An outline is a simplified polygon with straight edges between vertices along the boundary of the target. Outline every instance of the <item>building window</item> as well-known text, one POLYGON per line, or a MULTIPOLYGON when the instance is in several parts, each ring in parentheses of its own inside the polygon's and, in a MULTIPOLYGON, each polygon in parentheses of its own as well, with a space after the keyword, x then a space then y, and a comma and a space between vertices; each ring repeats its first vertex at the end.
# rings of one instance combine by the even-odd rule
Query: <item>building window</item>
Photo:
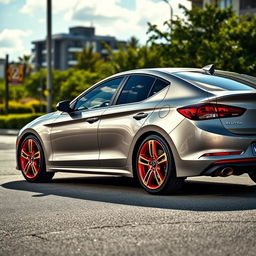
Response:
POLYGON ((68 60, 76 60, 77 58, 77 54, 75 53, 68 53, 68 60))
POLYGON ((221 9, 229 7, 233 4, 233 0, 220 0, 219 2, 219 6, 221 9))
POLYGON ((241 0, 240 3, 240 9, 245 9, 256 8, 256 1, 254 0, 241 0))

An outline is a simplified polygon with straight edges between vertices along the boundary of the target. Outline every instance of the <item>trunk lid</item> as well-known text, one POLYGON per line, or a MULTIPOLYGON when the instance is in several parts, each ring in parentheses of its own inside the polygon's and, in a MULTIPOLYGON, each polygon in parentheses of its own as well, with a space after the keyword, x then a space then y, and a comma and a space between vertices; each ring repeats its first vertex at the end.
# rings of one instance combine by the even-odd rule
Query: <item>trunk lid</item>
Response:
POLYGON ((224 93, 220 93, 220 94, 216 99, 216 103, 219 104, 227 105, 244 108, 247 110, 240 116, 224 118, 220 118, 221 121, 224 127, 229 131, 235 134, 242 135, 256 135, 256 92, 240 92, 236 91, 236 92, 232 91, 234 92, 225 95, 224 93))

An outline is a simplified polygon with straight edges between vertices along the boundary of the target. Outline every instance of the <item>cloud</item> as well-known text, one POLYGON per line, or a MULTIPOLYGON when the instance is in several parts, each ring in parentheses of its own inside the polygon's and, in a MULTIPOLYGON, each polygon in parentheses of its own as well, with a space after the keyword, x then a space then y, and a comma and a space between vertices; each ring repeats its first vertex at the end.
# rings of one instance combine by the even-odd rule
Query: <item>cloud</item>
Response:
POLYGON ((101 14, 97 14, 96 9, 97 8, 90 7, 86 7, 81 9, 80 9, 76 12, 73 13, 72 19, 75 20, 79 20, 89 22, 96 21, 100 23, 110 24, 115 21, 120 18, 118 17, 112 16, 108 16, 101 14))
POLYGON ((0 4, 7 4, 11 2, 11 0, 0 0, 0 4))
MULTIPOLYGON (((170 7, 161 0, 158 1, 154 0, 133 0, 133 8, 129 8, 129 4, 127 0, 125 0, 126 5, 121 4, 122 0, 109 0, 105 1, 101 0, 92 0, 88 1, 82 0, 76 0, 72 1, 68 0, 54 0, 52 9, 54 14, 60 14, 63 18, 66 24, 73 26, 77 25, 84 26, 90 26, 91 22, 96 28, 96 33, 102 35, 106 35, 106 34, 115 36, 120 39, 127 39, 133 35, 137 37, 142 43, 146 42, 147 38, 146 32, 148 28, 147 21, 157 25, 162 29, 163 27, 163 23, 170 18, 170 7)), ((38 10, 46 9, 46 0, 25 0, 25 3, 20 10, 21 13, 32 15, 37 15, 38 10)), ((175 15, 182 16, 182 12, 178 7, 181 1, 179 0, 170 0, 175 15)), ((182 4, 189 8, 191 6, 191 2, 187 0, 183 0, 182 4)), ((42 19, 39 23, 43 22, 42 19)))
MULTIPOLYGON (((22 7, 19 12, 24 14, 35 15, 35 13, 39 10, 46 10, 46 0, 25 0, 25 4, 22 7)), ((64 0, 52 0, 52 9, 53 13, 58 13, 64 11, 66 11, 73 7, 76 3, 76 1, 64 0)), ((80 0, 76 0, 78 1, 80 0)))
MULTIPOLYGON (((135 8, 134 10, 125 8, 120 6, 120 0, 110 0, 106 1, 98 0, 93 0, 89 1, 78 1, 75 6, 67 11, 64 18, 67 22, 75 22, 81 25, 89 25, 92 21, 99 34, 109 34, 114 35, 120 38, 125 39, 133 35, 140 39, 140 41, 145 42, 147 38, 146 32, 148 28, 147 22, 150 22, 157 25, 161 28, 163 28, 163 23, 170 18, 170 7, 162 1, 144 0, 136 0, 135 8)), ((176 0, 169 1, 173 7, 174 15, 183 16, 182 12, 179 8, 180 1, 176 0)), ((190 1, 184 0, 182 4, 189 8, 191 5, 190 1)))
POLYGON ((38 21, 39 24, 46 24, 46 19, 44 18, 40 18, 38 21))
POLYGON ((23 41, 24 37, 26 37, 30 36, 32 32, 30 31, 26 31, 18 29, 5 29, 0 32, 0 56, 4 56, 6 54, 14 54, 18 52, 19 53, 23 52, 22 53, 26 52, 23 41))

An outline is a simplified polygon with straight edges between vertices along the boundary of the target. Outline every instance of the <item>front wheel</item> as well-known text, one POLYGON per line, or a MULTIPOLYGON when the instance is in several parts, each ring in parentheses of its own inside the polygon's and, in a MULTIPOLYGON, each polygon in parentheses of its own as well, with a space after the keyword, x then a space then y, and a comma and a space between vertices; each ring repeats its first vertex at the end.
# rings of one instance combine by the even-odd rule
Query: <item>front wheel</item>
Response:
POLYGON ((254 173, 249 173, 249 177, 256 183, 256 172, 252 172, 254 173))
POLYGON ((47 182, 51 180, 54 175, 54 172, 46 172, 44 155, 42 147, 39 141, 35 136, 31 135, 28 135, 22 142, 19 148, 18 154, 19 160, 19 166, 25 179, 30 182, 47 182))
POLYGON ((138 150, 136 160, 136 170, 137 176, 143 188, 148 192, 152 194, 169 194, 174 192, 181 188, 184 180, 183 178, 177 178, 174 160, 170 149, 166 142, 159 136, 155 135, 151 135, 146 138, 141 144, 138 150))

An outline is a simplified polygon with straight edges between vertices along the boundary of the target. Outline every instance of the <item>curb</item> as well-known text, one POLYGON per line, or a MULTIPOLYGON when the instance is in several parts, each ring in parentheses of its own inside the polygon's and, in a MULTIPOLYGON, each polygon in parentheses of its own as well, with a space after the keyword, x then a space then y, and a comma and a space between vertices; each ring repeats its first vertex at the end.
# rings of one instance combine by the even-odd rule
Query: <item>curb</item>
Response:
POLYGON ((20 130, 14 129, 0 129, 0 135, 4 135, 17 136, 19 131, 20 130))

